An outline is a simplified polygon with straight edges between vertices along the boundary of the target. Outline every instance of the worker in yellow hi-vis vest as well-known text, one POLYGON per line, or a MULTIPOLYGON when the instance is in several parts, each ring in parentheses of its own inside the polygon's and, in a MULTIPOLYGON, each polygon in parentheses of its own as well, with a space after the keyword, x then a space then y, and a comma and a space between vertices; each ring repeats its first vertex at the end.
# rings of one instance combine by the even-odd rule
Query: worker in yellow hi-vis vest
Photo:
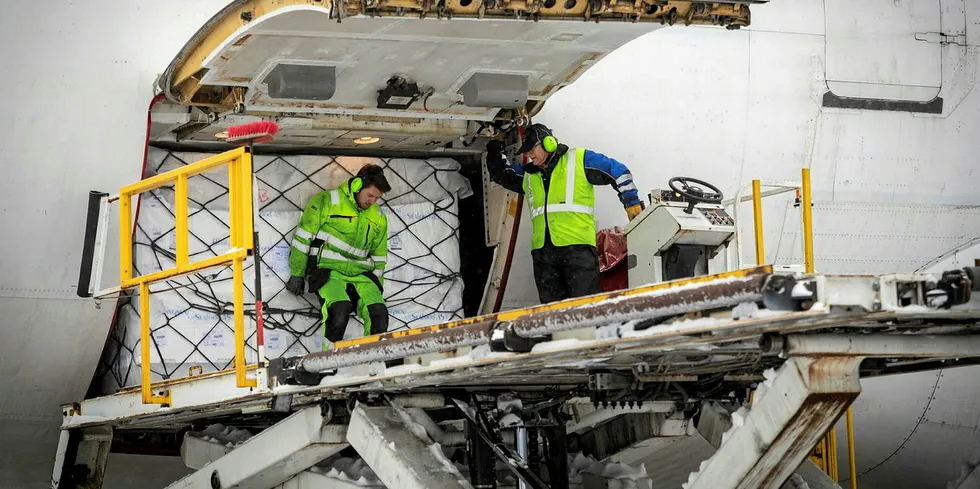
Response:
POLYGON ((311 198, 294 233, 289 260, 291 275, 286 287, 292 294, 301 295, 304 291, 304 281, 309 281, 309 292, 319 294, 322 306, 322 319, 326 340, 324 349, 332 348, 332 344, 342 339, 355 304, 358 316, 365 322, 364 335, 387 332, 389 316, 383 297, 383 275, 388 253, 387 218, 377 204, 379 198, 391 189, 381 167, 369 164, 364 166, 356 175, 336 189, 320 193, 311 198))
POLYGON ((593 151, 582 149, 571 149, 557 141, 550 129, 541 124, 534 124, 526 128, 518 154, 526 155, 531 163, 522 166, 510 165, 503 155, 504 144, 496 139, 487 144, 487 167, 492 180, 508 189, 525 195, 532 223, 532 257, 535 280, 541 304, 600 292, 598 255, 596 249, 596 228, 594 214, 594 185, 613 185, 631 221, 644 209, 629 169, 620 162, 593 151))

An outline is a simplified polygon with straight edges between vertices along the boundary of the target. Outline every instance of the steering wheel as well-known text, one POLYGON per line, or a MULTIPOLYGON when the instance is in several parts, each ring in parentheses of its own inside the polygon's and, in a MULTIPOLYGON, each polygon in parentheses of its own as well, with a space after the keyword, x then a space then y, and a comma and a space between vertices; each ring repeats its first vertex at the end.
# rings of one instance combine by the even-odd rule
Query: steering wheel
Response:
POLYGON ((691 214, 696 203, 701 202, 701 203, 720 204, 723 199, 723 192, 715 186, 702 180, 688 177, 674 177, 669 180, 668 184, 671 190, 689 199, 689 204, 685 211, 686 213, 691 214), (699 186, 707 187, 713 192, 707 192, 699 186), (677 182, 681 184, 681 189, 676 186, 677 182))

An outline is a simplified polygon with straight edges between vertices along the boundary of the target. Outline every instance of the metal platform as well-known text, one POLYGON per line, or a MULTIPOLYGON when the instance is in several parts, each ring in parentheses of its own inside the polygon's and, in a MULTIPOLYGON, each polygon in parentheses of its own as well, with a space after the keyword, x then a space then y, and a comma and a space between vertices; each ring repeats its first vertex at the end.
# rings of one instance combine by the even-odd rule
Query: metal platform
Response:
MULTIPOLYGON (((506 386, 524 390, 583 385, 593 372, 621 372, 641 383, 723 373, 733 382, 751 383, 760 380, 764 370, 784 363, 777 350, 766 346, 765 336, 805 333, 911 335, 967 335, 979 333, 980 308, 969 304, 949 309, 927 308, 921 295, 914 303, 901 305, 896 285, 935 282, 933 275, 843 276, 781 276, 764 267, 704 279, 672 282, 669 287, 652 286, 482 317, 366 339, 323 353, 315 353, 299 359, 304 365, 323 366, 324 378, 315 386, 285 385, 237 388, 232 370, 153 384, 154 391, 169 390, 174 403, 168 407, 141 403, 138 388, 64 406, 64 428, 111 424, 118 427, 144 427, 183 422, 236 412, 255 413, 273 410, 273 401, 287 396, 292 409, 324 399, 340 399, 357 392, 404 392, 506 386), (551 332, 554 340, 533 345, 529 352, 506 351, 500 344, 504 329, 516 327, 551 332), (418 361, 421 355, 442 352, 442 360, 385 368, 382 362, 400 358, 418 361), (775 290, 773 280, 790 280, 797 293, 809 287, 816 291, 795 299, 775 290), (682 318, 640 329, 664 316, 664 304, 670 304, 682 318), (769 303, 769 308, 738 307, 753 300, 769 303), (472 345, 489 345, 489 350, 473 352, 472 345), (700 304, 689 300, 699 295, 703 300, 700 304)), ((908 362, 880 362, 861 367, 864 376, 909 371, 908 362)), ((950 365, 953 359, 940 363, 919 363, 918 370, 950 365)), ((926 356, 941 362, 941 352, 926 356)))
MULTIPOLYGON (((746 480, 767 488, 793 474, 783 466, 803 459, 805 452, 860 392, 859 377, 978 363, 980 359, 980 305, 971 302, 943 308, 970 297, 939 283, 943 278, 931 275, 837 276, 774 273, 770 266, 637 288, 342 343, 334 350, 273 362, 263 376, 253 368, 248 375, 269 379, 268 384, 250 388, 237 387, 234 370, 153 384, 154 395, 169 394, 171 406, 143 404, 139 388, 64 406, 63 445, 71 445, 70 433, 175 431, 229 420, 263 429, 279 425, 288 414, 314 407, 329 410, 336 423, 366 406, 384 405, 402 397, 434 394, 427 409, 454 409, 449 399, 468 399, 475 395, 507 391, 550 409, 573 398, 586 398, 596 405, 630 405, 652 401, 675 402, 677 414, 699 403, 715 400, 736 401, 763 382, 766 369, 781 372, 776 387, 797 396, 798 407, 774 407, 786 424, 759 428, 771 439, 786 429, 796 429, 785 449, 756 446, 758 458, 738 459, 746 470, 721 487, 748 487, 746 480), (806 426, 792 426, 795 414, 814 407, 814 399, 836 399, 806 426), (793 377, 782 373, 832 364, 819 383, 809 374, 793 377), (763 466, 778 469, 762 470, 752 464, 765 459, 763 466)), ((734 446, 724 445, 715 457, 730 457, 734 446)), ((735 444, 755 444, 759 436, 748 436, 735 444)), ((709 464, 705 473, 714 474, 717 466, 709 464)), ((102 448, 107 443, 104 437, 93 443, 102 448)))

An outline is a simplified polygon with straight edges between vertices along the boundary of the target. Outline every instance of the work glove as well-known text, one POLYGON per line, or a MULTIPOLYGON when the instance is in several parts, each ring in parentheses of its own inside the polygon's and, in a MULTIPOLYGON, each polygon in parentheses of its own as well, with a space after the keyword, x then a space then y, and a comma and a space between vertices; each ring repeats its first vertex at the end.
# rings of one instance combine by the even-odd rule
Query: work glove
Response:
POLYGON ((286 284, 286 290, 293 294, 298 296, 303 295, 304 291, 304 282, 305 282, 303 277, 293 276, 288 281, 286 284))
POLYGON ((496 139, 493 139, 487 143, 486 148, 488 155, 492 155, 497 156, 502 154, 504 150, 505 146, 504 142, 496 139))
POLYGON ((644 207, 641 201, 641 203, 625 208, 629 220, 631 221, 644 210, 644 207))

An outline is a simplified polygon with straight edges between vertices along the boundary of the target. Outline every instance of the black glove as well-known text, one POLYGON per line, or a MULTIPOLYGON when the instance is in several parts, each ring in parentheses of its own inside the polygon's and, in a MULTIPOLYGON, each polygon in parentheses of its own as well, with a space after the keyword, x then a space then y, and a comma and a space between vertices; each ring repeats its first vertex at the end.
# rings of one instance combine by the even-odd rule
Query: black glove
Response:
POLYGON ((304 291, 304 278, 302 277, 292 276, 286 284, 286 290, 295 295, 303 295, 304 291))
POLYGON ((505 146, 504 142, 496 139, 493 139, 487 143, 486 148, 488 155, 499 155, 503 153, 505 146))

